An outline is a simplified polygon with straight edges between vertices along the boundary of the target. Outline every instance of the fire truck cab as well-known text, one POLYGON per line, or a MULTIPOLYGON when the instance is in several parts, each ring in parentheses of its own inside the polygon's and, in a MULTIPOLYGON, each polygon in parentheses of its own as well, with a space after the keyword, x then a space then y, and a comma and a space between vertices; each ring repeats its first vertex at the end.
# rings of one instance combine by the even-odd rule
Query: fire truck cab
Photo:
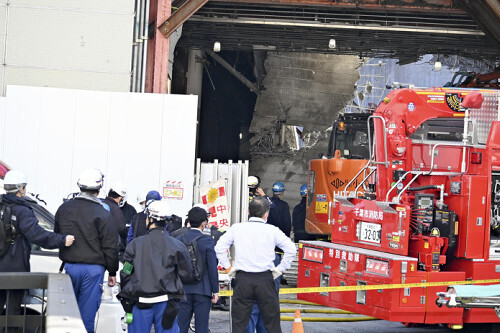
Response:
MULTIPOLYGON (((313 287, 387 285, 434 282, 500 279, 500 239, 497 234, 500 218, 500 92, 492 90, 435 88, 429 89, 399 89, 391 92, 368 119, 375 129, 368 136, 371 157, 365 167, 344 186, 341 193, 323 193, 332 201, 327 201, 327 223, 331 230, 331 242, 305 241, 299 245, 298 288, 313 287), (347 189, 360 175, 364 176, 356 185, 365 189, 361 194, 347 189)), ((466 323, 500 323, 495 308, 500 311, 500 298, 484 307, 474 305, 459 307, 437 302, 437 294, 446 290, 446 286, 423 287, 310 293, 297 295, 300 299, 383 319, 407 323, 444 324, 457 328, 466 323)))

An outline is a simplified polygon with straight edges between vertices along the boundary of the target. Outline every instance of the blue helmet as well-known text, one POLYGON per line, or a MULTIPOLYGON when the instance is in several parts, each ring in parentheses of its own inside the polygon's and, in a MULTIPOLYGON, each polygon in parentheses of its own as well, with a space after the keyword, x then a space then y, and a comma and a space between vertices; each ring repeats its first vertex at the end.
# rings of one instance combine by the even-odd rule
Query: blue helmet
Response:
POLYGON ((300 195, 302 196, 306 196, 307 194, 307 184, 305 184, 301 186, 300 189, 300 195))
POLYGON ((153 191, 149 191, 146 196, 146 202, 161 200, 162 198, 158 191, 152 190, 153 191))
POLYGON ((272 191, 275 193, 280 193, 285 191, 285 187, 283 183, 281 182, 275 182, 272 187, 272 191))

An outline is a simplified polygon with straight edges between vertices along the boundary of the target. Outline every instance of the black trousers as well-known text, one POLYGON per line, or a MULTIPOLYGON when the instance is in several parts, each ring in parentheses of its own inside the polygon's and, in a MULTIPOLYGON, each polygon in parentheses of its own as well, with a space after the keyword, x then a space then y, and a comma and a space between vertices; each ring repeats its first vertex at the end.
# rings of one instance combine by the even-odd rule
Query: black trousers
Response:
POLYGON ((253 273, 238 271, 235 278, 235 283, 232 308, 232 333, 245 333, 251 314, 252 308, 255 302, 258 304, 260 311, 267 333, 281 333, 280 320, 280 309, 278 292, 271 272, 269 271, 258 273, 253 273))

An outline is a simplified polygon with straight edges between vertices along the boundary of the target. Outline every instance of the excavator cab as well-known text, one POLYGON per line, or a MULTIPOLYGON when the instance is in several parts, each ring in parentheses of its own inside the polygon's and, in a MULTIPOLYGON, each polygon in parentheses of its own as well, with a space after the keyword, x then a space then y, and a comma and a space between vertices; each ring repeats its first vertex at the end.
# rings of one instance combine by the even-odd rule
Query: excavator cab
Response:
MULTIPOLYGON (((328 236, 332 233, 329 223, 330 204, 334 195, 338 195, 345 190, 353 192, 359 183, 355 182, 346 189, 348 183, 367 163, 369 159, 368 119, 371 113, 345 113, 340 115, 333 125, 326 156, 320 159, 311 160, 309 169, 308 192, 305 228, 308 233, 328 236)), ((363 180, 363 175, 359 175, 359 181, 363 180)), ((362 194, 363 188, 357 190, 362 194)))

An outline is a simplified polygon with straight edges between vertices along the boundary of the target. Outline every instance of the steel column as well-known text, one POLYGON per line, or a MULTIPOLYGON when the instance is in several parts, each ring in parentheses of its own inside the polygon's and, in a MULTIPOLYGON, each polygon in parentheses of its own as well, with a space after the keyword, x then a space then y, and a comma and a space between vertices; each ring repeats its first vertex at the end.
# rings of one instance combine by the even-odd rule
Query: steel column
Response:
POLYGON ((148 42, 146 74, 145 92, 154 93, 168 93, 168 75, 169 39, 163 37, 163 35, 157 33, 157 28, 171 15, 171 0, 152 0, 150 5, 149 18, 149 24, 153 26, 149 31, 153 34, 148 42))

